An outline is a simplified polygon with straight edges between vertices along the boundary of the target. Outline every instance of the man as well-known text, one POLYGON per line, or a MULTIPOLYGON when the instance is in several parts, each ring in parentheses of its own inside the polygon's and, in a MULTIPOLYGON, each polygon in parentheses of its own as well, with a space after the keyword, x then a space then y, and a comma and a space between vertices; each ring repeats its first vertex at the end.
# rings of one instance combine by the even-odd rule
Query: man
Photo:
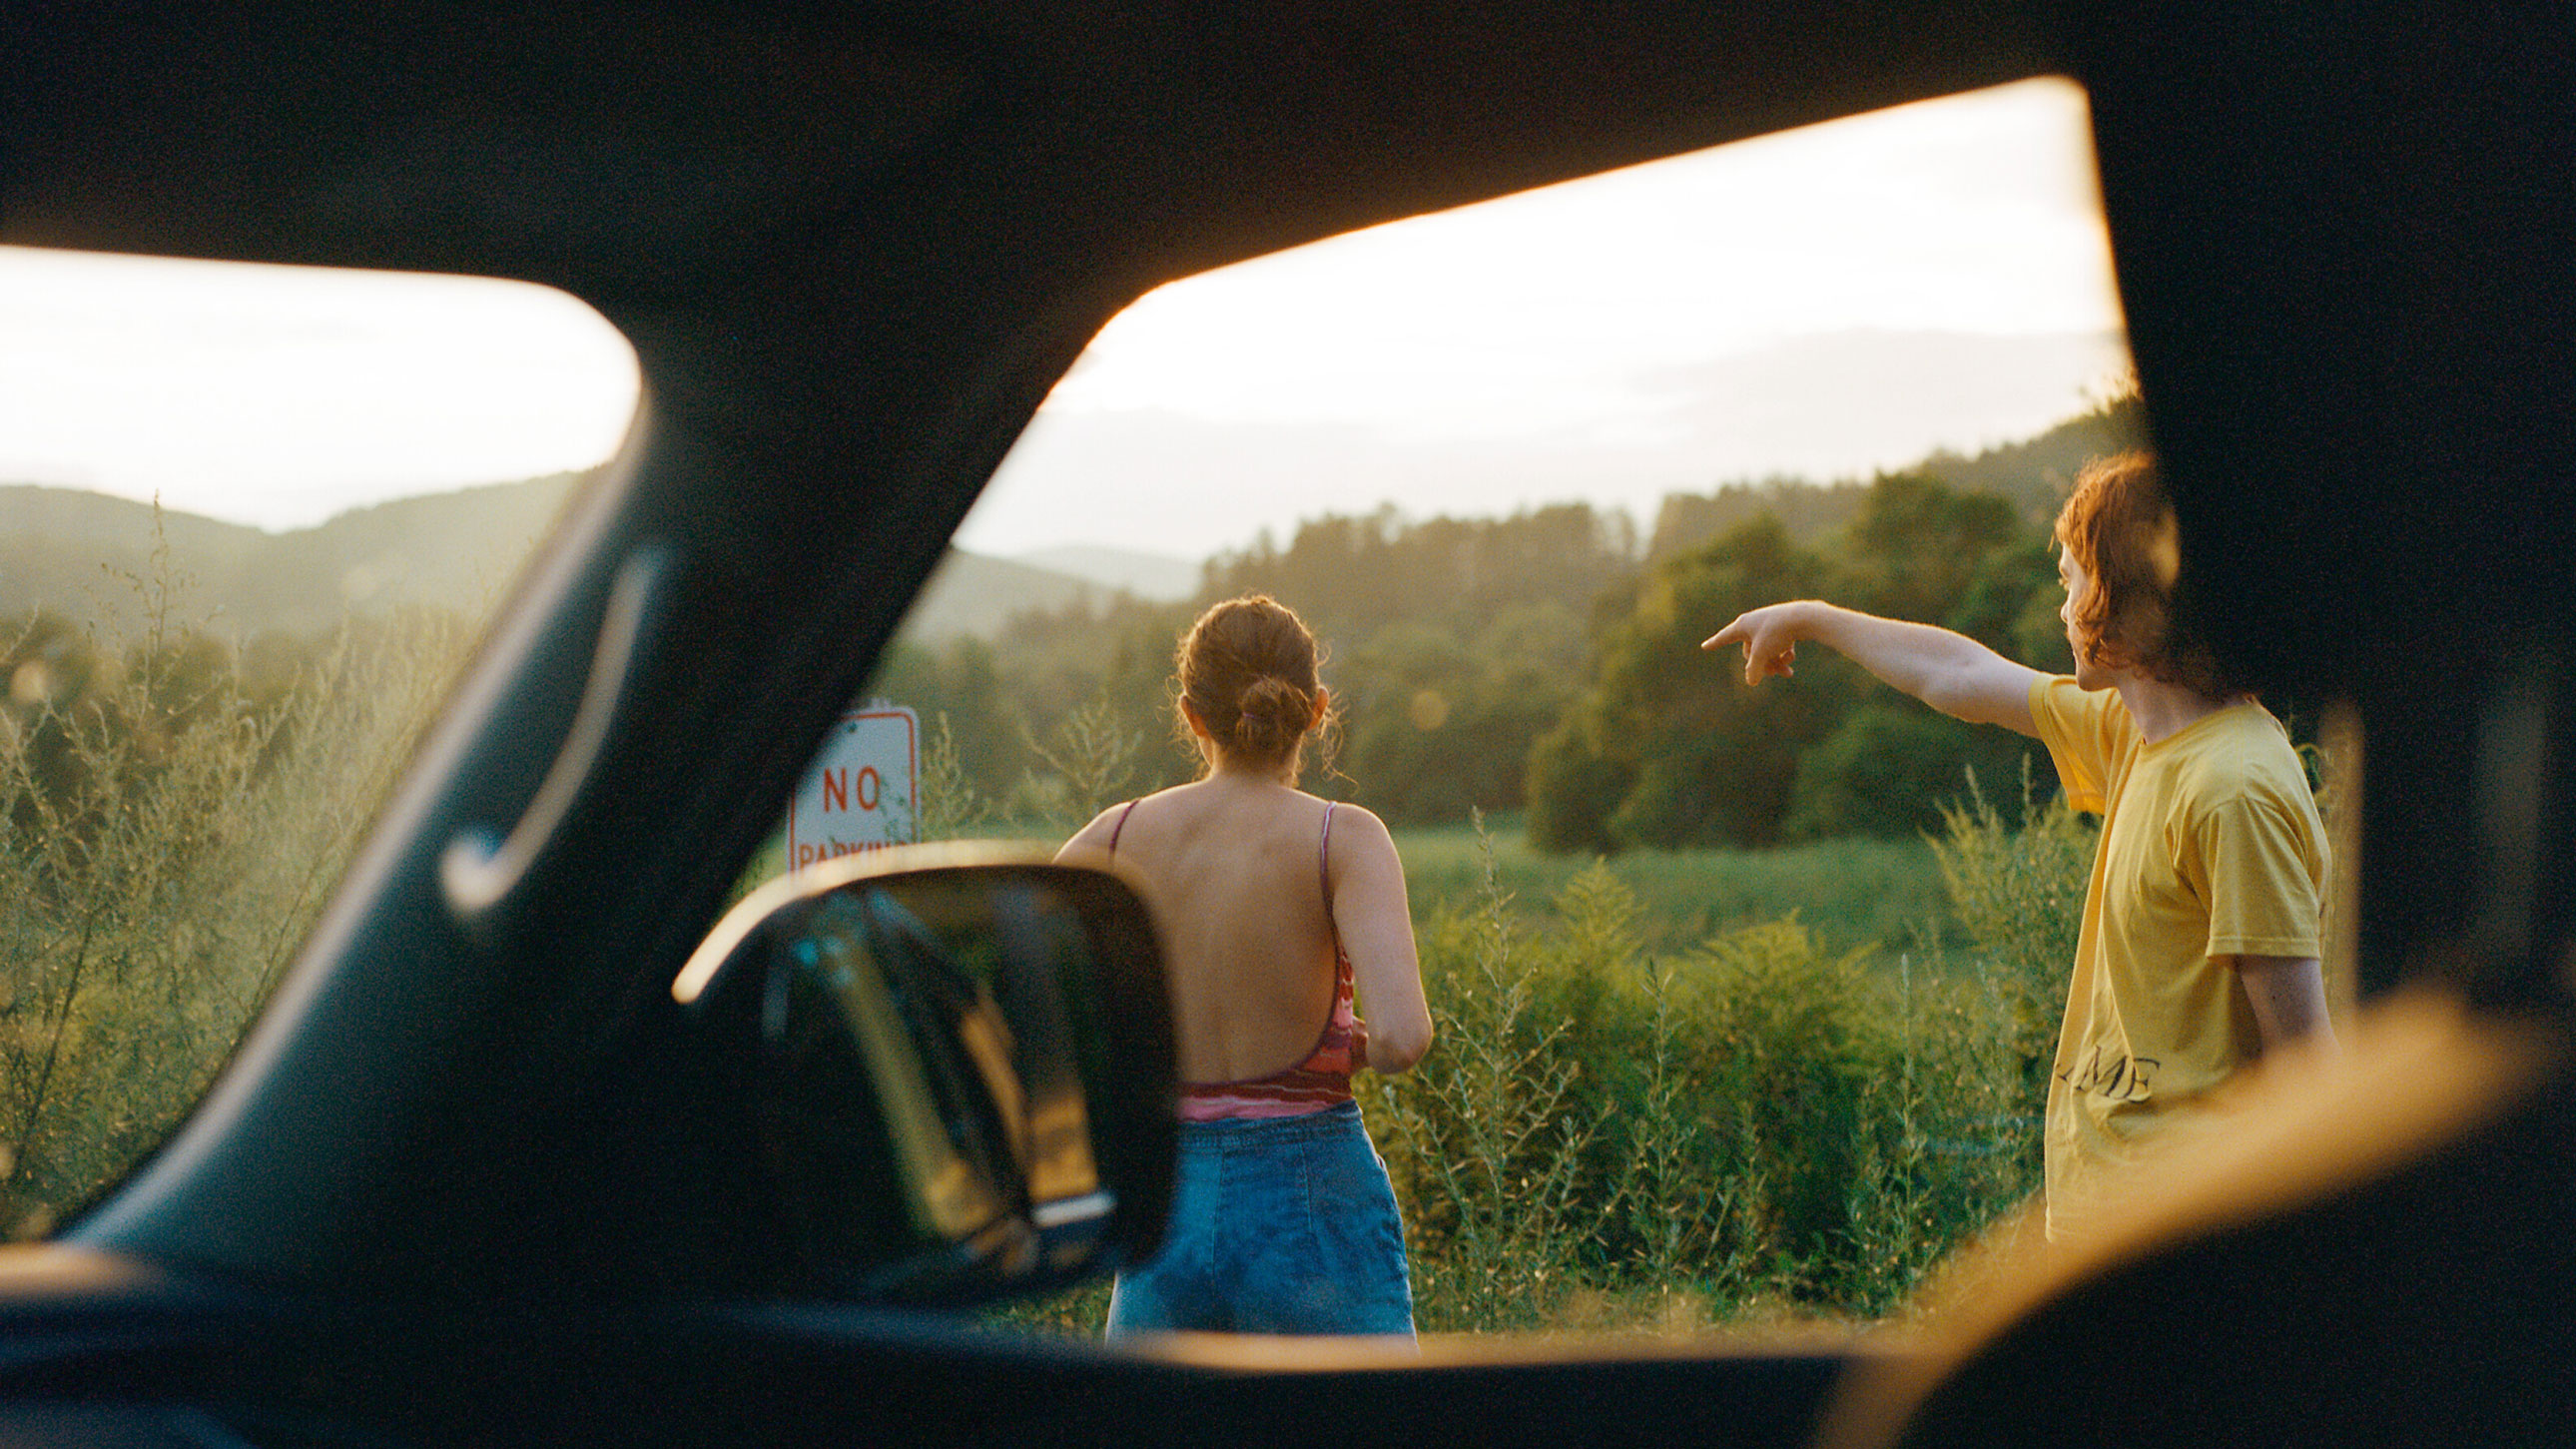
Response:
POLYGON ((1953 632, 1801 600, 1748 611, 1702 645, 1743 644, 1748 684, 1791 672, 1797 643, 1812 640, 1836 649, 1887 683, 1958 719, 2013 728, 2047 744, 2072 805, 2104 815, 2048 1100, 2045 1149, 2049 1234, 2060 1238, 2117 1211, 2120 1173, 2210 1120, 2213 1093, 2260 1054, 2304 1038, 2332 1045, 2320 960, 2319 925, 2328 851, 2303 768, 2280 722, 2222 676, 2208 650, 2176 628, 2169 607, 2177 560, 2173 515, 2148 456, 2134 451, 2095 461, 2083 471, 2056 524, 2067 631, 2077 665, 2073 678, 2044 676, 1953 632))

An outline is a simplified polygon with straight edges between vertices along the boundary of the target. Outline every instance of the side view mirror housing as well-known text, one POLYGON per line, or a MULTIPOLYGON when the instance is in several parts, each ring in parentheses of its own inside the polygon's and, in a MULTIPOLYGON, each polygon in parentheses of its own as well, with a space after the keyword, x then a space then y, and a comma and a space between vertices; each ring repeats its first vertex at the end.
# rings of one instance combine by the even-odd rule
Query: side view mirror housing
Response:
POLYGON ((849 1301, 963 1305, 1062 1285, 1149 1255, 1159 1242, 1173 1177, 1172 1034, 1156 930, 1141 896, 1114 870, 1058 865, 1005 846, 896 847, 842 858, 770 882, 727 914, 672 986, 682 1008, 735 1026, 752 1055, 760 1152, 803 1262, 797 1275, 849 1301))

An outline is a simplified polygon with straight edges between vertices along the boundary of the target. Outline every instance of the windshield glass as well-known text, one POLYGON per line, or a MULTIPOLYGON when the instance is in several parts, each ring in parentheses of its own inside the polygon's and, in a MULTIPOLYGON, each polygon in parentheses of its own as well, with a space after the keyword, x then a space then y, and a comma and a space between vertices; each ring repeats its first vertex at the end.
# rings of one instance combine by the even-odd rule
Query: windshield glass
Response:
MULTIPOLYGON (((1201 760, 1174 722, 1174 645, 1203 608, 1247 592, 1274 594, 1315 630, 1337 723, 1299 785, 1379 815, 1400 856, 1437 1044, 1411 1071, 1353 1079, 1401 1208, 1420 1330, 1691 1330, 1792 1317, 1869 1320, 2037 1187, 2040 1103, 2090 848, 2090 826, 2056 808, 2044 750, 1898 703, 1821 648, 1760 693, 1698 646, 1743 607, 1812 595, 1954 628, 2043 671, 2070 668, 2047 529, 2078 466, 2142 437, 2078 88, 2046 80, 1854 118, 1360 232, 1169 285, 1114 319, 1055 390, 961 531, 858 711, 912 723, 875 758, 919 773, 891 838, 1013 834, 1059 844, 1105 808, 1193 778, 1201 760)), ((1022 1323, 1096 1335, 1108 1295, 1099 1287, 1008 1316, 1022 1323)))
POLYGON ((520 567, 584 477, 615 450, 636 409, 633 353, 609 324, 559 292, 488 280, 218 264, 0 248, 0 928, 0 1231, 35 1237, 122 1175, 199 1097, 301 942, 417 738, 520 567))

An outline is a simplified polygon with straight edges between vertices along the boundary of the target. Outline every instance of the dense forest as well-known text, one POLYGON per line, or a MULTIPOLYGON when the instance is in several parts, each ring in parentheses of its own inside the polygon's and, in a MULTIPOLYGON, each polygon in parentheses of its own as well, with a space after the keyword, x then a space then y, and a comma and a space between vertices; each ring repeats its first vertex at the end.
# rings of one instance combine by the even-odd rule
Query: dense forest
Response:
POLYGON ((920 711, 939 764, 972 814, 1060 825, 1119 798, 1189 778, 1197 763, 1170 728, 1171 653, 1179 633, 1205 603, 1246 592, 1267 592, 1295 606, 1323 638, 1340 725, 1305 783, 1407 825, 1457 824, 1471 811, 1524 812, 1533 843, 1556 852, 1764 844, 1853 834, 1907 834, 1937 825, 1939 804, 1962 793, 1970 769, 2008 809, 2023 797, 2025 742, 1964 726, 1893 698, 1843 662, 1823 657, 1757 694, 1696 646, 1743 607, 1809 594, 1957 629, 2040 668, 2068 668, 2047 527, 2084 460, 2140 441, 2139 405, 2125 394, 2026 442, 1967 457, 1941 453, 1870 481, 1828 485, 1777 479, 1668 498, 1647 534, 1624 514, 1564 503, 1496 519, 1409 519, 1392 510, 1307 520, 1284 545, 1268 535, 1206 563, 1197 597, 1177 604, 1095 597, 1021 614, 993 638, 906 634, 870 692, 920 711))
MULTIPOLYGON (((868 692, 917 709, 929 735, 925 805, 946 829, 1056 830, 1117 799, 1190 777, 1197 761, 1173 734, 1169 697, 1173 642, 1205 602, 1266 591, 1296 606, 1323 638, 1339 720, 1304 783, 1408 825, 1460 825, 1473 810, 1522 816, 1534 845, 1559 852, 1768 844, 1929 828, 1972 768, 2008 810, 2021 800, 2022 742, 1964 727, 1895 699, 1837 660, 1816 657, 1793 678, 1753 692, 1696 644, 1744 606, 1808 594, 1957 628, 2035 666, 2065 665, 2046 526, 2083 460, 2138 440, 2136 399, 2123 395, 2026 442, 1968 457, 1942 454, 1866 482, 1761 481, 1666 499, 1648 530, 1624 514, 1569 502, 1496 518, 1325 516, 1206 561, 1195 599, 1157 603, 1061 580, 1052 592, 1018 584, 1043 572, 962 555, 926 595, 868 692)), ((0 594, 22 593, 2 658, 21 706, 121 698, 113 678, 151 673, 192 700, 227 698, 257 717, 344 642, 318 602, 268 598, 293 579, 358 618, 419 609, 470 616, 490 606, 509 568, 481 554, 435 578, 419 561, 438 530, 525 543, 561 503, 569 478, 366 510, 309 533, 274 538, 108 500, 71 503, 40 490, 12 491, 32 558, 118 547, 105 572, 39 589, 45 573, 13 555, 0 569, 0 594), (107 616, 158 616, 144 663, 33 601, 80 598, 107 616), (143 608, 154 579, 189 596, 179 607, 143 608)))

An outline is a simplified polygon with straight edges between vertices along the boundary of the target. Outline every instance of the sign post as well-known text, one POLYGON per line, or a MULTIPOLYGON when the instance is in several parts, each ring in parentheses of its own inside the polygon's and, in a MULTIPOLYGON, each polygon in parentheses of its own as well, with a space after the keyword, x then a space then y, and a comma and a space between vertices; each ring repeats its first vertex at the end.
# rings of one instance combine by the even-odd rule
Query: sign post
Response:
POLYGON ((914 842, 918 827, 917 790, 918 718, 910 708, 878 704, 851 711, 834 726, 790 804, 784 839, 786 864, 791 871, 858 851, 914 842))

